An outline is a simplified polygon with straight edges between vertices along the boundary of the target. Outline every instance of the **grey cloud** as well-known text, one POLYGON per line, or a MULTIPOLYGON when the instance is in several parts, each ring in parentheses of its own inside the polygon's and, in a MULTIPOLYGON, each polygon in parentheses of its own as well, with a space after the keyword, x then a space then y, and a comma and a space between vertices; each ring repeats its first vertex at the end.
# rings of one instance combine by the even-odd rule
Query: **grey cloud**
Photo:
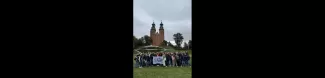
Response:
POLYGON ((134 0, 134 35, 139 38, 145 35, 149 35, 150 30, 153 20, 155 20, 156 28, 158 29, 160 22, 160 20, 163 20, 165 31, 165 40, 169 41, 173 41, 173 34, 174 34, 178 32, 183 34, 184 38, 184 40, 191 40, 191 0, 134 0))

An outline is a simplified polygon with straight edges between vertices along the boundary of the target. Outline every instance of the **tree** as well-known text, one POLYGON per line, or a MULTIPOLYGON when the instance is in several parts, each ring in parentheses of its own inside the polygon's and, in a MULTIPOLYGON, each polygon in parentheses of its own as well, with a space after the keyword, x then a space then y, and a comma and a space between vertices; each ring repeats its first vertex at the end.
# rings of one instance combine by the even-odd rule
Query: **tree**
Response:
POLYGON ((161 45, 162 46, 167 46, 168 42, 165 40, 164 39, 161 45))
POLYGON ((183 49, 187 50, 189 47, 187 43, 185 41, 183 48, 183 49))
POLYGON ((147 35, 146 35, 142 38, 144 38, 144 42, 145 46, 152 45, 152 41, 150 37, 147 35))
POLYGON ((184 38, 183 37, 181 33, 177 33, 173 35, 174 37, 175 42, 177 46, 177 48, 181 48, 181 44, 182 44, 184 38))
POLYGON ((141 47, 139 46, 144 46, 145 45, 145 41, 143 37, 139 38, 136 42, 136 48, 141 47))
POLYGON ((134 35, 133 38, 133 48, 138 48, 138 47, 151 45, 152 41, 150 37, 148 35, 144 35, 143 37, 137 39, 134 35))
POLYGON ((190 50, 191 48, 192 50, 192 40, 189 40, 188 45, 190 50))
POLYGON ((137 39, 134 35, 133 37, 133 48, 136 48, 137 40, 137 39))
POLYGON ((175 48, 174 47, 174 45, 172 43, 168 42, 167 45, 167 46, 175 48))

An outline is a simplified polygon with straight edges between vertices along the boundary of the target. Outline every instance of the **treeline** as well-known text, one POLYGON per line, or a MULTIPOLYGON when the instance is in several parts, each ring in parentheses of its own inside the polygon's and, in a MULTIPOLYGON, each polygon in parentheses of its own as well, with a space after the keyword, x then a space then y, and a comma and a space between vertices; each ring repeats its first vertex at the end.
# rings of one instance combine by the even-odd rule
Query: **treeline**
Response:
MULTIPOLYGON (((188 43, 184 42, 184 44, 182 48, 181 46, 183 42, 183 38, 184 39, 181 33, 177 33, 173 35, 176 45, 171 44, 173 43, 167 42, 168 41, 164 40, 161 46, 166 47, 171 47, 178 50, 185 50, 192 49, 192 40, 188 40, 190 41, 188 43)), ((138 48, 142 46, 145 46, 152 45, 152 41, 150 37, 151 36, 145 35, 144 36, 140 38, 135 38, 137 37, 133 36, 133 48, 138 48)))

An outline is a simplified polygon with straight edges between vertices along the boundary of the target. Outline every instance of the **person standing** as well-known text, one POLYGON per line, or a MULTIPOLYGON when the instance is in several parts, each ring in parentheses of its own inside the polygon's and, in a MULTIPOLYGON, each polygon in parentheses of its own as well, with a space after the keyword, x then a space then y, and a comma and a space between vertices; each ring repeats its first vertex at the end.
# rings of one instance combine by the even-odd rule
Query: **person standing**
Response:
POLYGON ((165 60, 166 62, 166 57, 165 53, 162 54, 163 60, 163 66, 167 67, 166 64, 165 60))
POLYGON ((172 54, 171 58, 172 56, 172 66, 175 67, 176 65, 176 59, 174 54, 172 54))
POLYGON ((176 58, 176 61, 177 67, 180 66, 181 66, 180 57, 178 51, 176 55, 175 54, 176 58))
POLYGON ((178 61, 179 63, 178 64, 180 65, 177 65, 182 67, 183 65, 183 56, 181 52, 179 53, 178 54, 178 59, 179 57, 178 61))
POLYGON ((140 56, 140 67, 141 69, 144 65, 144 55, 142 53, 140 56))
POLYGON ((152 53, 150 53, 149 58, 150 61, 149 66, 153 66, 153 58, 154 54, 152 53))
POLYGON ((141 68, 142 68, 142 58, 140 53, 137 58, 138 62, 138 67, 141 68))
POLYGON ((171 64, 171 58, 170 53, 167 53, 166 56, 166 66, 170 66, 171 64))
POLYGON ((179 59, 180 63, 180 66, 184 66, 184 57, 182 52, 178 54, 180 55, 179 56, 180 60, 179 59))
POLYGON ((139 67, 139 60, 138 59, 139 55, 136 55, 134 59, 135 61, 135 67, 139 67))
POLYGON ((183 66, 186 66, 186 58, 187 58, 185 54, 186 53, 182 53, 183 58, 182 62, 183 66))
POLYGON ((187 66, 190 66, 190 60, 191 56, 190 58, 189 54, 185 54, 186 56, 186 62, 187 66))
POLYGON ((152 57, 150 55, 152 54, 148 53, 147 56, 148 60, 147 58, 148 62, 148 68, 151 64, 151 60, 153 59, 149 59, 152 57))
POLYGON ((145 54, 142 55, 143 59, 143 67, 147 66, 146 65, 146 61, 147 59, 145 54))

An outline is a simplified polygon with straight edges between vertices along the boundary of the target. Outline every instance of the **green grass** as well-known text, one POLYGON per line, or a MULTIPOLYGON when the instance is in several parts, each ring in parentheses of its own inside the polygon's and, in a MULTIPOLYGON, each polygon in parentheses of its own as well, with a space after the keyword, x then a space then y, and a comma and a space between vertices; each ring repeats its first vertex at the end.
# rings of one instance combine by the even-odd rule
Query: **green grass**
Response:
POLYGON ((192 70, 191 67, 151 67, 149 68, 134 68, 134 78, 191 78, 191 74, 192 70))
MULTIPOLYGON (((148 67, 150 68, 145 67, 143 68, 134 68, 134 73, 133 73, 134 78, 193 78, 191 76, 192 71, 191 67, 148 67)), ((189 50, 190 56, 192 56, 191 50, 190 52, 189 50)), ((192 58, 190 58, 190 63, 192 63, 192 58)), ((135 60, 134 63, 135 65, 135 60)))

